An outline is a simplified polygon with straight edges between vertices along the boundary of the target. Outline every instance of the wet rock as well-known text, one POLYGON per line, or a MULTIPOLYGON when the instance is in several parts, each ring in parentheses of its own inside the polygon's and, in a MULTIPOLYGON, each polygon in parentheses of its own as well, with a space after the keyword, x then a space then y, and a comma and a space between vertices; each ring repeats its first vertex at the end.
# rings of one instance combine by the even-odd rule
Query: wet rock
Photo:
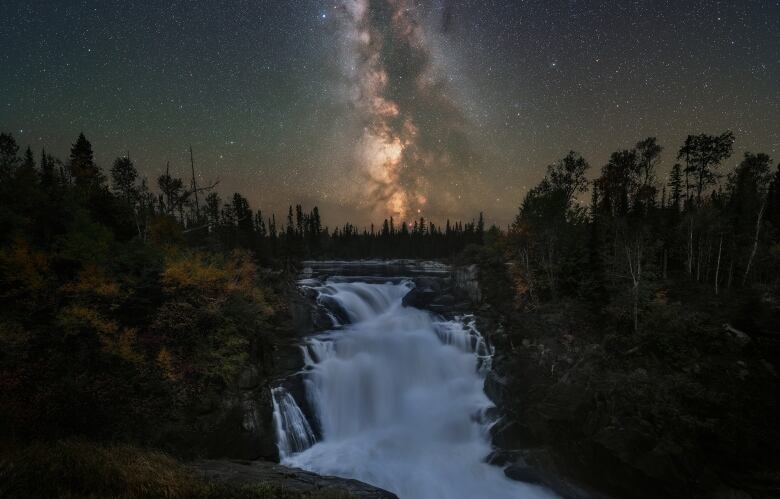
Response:
POLYGON ((479 285, 478 276, 479 274, 477 265, 468 265, 470 266, 455 268, 454 275, 455 286, 457 290, 467 296, 471 302, 476 304, 482 302, 482 296, 481 289, 479 285))
POLYGON ((438 306, 442 306, 446 307, 455 305, 456 300, 454 296, 450 294, 444 294, 446 295, 439 296, 434 299, 432 303, 438 306))
POLYGON ((543 484, 544 482, 539 472, 533 468, 522 464, 512 464, 505 469, 504 472, 506 476, 513 480, 534 484, 543 484))
POLYGON ((417 288, 425 289, 429 289, 433 291, 438 293, 443 291, 448 285, 449 278, 446 280, 442 278, 438 277, 417 277, 413 279, 417 288))
POLYGON ((492 443, 498 447, 504 449, 513 449, 522 447, 535 440, 529 428, 525 425, 517 421, 507 419, 497 422, 490 430, 491 438, 492 443))
POLYGON ((332 313, 341 324, 346 324, 350 323, 349 315, 339 302, 332 297, 327 295, 321 295, 319 299, 319 303, 329 311, 332 313))
POLYGON ((277 452, 271 417, 270 398, 258 394, 256 399, 252 397, 256 392, 247 392, 246 396, 230 401, 226 399, 218 412, 198 420, 191 433, 182 435, 193 447, 198 449, 205 455, 211 457, 228 457, 242 459, 277 459, 277 452))
POLYGON ((516 461, 520 456, 520 451, 510 451, 498 449, 490 453, 485 460, 489 464, 502 467, 512 463, 516 461))
POLYGON ((405 307, 411 307, 423 309, 432 304, 436 297, 436 292, 429 288, 423 289, 417 288, 413 288, 402 298, 402 305, 405 307))
MULTIPOLYGON (((509 379, 499 373, 499 371, 494 369, 488 372, 486 375, 484 383, 484 390, 487 396, 494 402, 499 405, 505 402, 506 394, 509 389, 509 379)), ((494 364, 500 364, 502 359, 496 358, 494 360, 494 364)))
POLYGON ((319 475, 302 470, 264 461, 200 460, 188 465, 196 474, 208 481, 226 481, 252 485, 269 484, 281 486, 293 492, 315 494, 319 492, 347 492, 351 497, 371 499, 397 499, 396 495, 389 492, 356 480, 319 475))

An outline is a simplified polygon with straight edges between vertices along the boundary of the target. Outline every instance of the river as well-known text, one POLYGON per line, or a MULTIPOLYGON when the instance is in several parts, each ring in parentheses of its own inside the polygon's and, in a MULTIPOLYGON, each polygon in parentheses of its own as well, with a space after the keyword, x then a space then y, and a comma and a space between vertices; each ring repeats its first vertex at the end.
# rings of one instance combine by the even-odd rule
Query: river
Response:
POLYGON ((484 374, 490 367, 490 354, 470 315, 444 319, 427 311, 402 306, 402 299, 415 284, 405 279, 383 282, 331 278, 323 282, 306 282, 318 295, 318 301, 332 309, 333 329, 307 339, 303 348, 305 365, 305 389, 307 402, 316 421, 308 421, 295 399, 281 388, 274 390, 275 420, 282 463, 321 474, 352 478, 389 490, 403 499, 470 498, 555 498, 546 488, 509 480, 500 468, 484 462, 491 450, 488 434, 490 401, 483 391, 484 374))

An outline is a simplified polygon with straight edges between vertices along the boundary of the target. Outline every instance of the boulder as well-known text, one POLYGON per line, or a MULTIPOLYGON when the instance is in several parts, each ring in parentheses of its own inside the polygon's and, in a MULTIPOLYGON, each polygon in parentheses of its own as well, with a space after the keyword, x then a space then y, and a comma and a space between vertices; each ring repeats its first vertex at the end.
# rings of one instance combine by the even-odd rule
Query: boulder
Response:
POLYGON ((414 278, 415 286, 421 289, 429 289, 436 292, 441 292, 445 287, 448 283, 443 278, 439 277, 428 277, 424 276, 414 278))
POLYGON ((439 306, 448 307, 455 305, 456 301, 455 297, 450 294, 446 294, 437 297, 433 300, 432 304, 439 306))
POLYGON ((402 305, 405 307, 411 307, 423 309, 427 308, 428 306, 432 304, 436 297, 436 293, 432 289, 428 288, 423 289, 417 288, 413 288, 402 298, 402 305))
POLYGON ((331 296, 323 294, 319 296, 318 301, 321 306, 325 308, 338 320, 340 324, 349 324, 350 322, 349 315, 339 302, 331 296))
POLYGON ((472 303, 477 304, 482 301, 482 296, 481 289, 479 285, 479 273, 477 265, 471 265, 464 267, 459 267, 455 269, 454 273, 455 289, 469 299, 472 303))
POLYGON ((206 460, 201 460, 187 464, 189 468, 202 478, 208 481, 228 481, 243 484, 253 485, 268 484, 281 486, 295 493, 307 493, 317 498, 317 493, 330 492, 346 492, 351 497, 371 499, 397 499, 396 495, 389 492, 356 480, 319 475, 299 469, 264 461, 206 460))
POLYGON ((543 484, 544 480, 538 471, 531 467, 523 464, 516 463, 507 467, 504 471, 505 475, 512 480, 524 482, 532 484, 543 484))

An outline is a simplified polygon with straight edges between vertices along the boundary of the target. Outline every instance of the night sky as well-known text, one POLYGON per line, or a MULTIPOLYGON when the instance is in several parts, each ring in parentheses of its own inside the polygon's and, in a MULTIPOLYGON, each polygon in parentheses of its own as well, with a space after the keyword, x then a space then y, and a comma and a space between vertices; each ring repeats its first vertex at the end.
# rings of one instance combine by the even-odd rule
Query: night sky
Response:
POLYGON ((80 130, 92 141, 99 162, 107 171, 115 157, 129 152, 142 174, 154 179, 170 160, 173 173, 188 173, 190 143, 202 181, 220 180, 220 194, 244 193, 253 207, 282 214, 289 203, 318 204, 327 223, 380 221, 387 216, 470 219, 483 209, 489 221, 509 222, 526 191, 542 178, 545 166, 573 149, 585 155, 596 173, 611 152, 654 134, 665 147, 662 168, 667 171, 687 133, 719 133, 729 128, 736 133, 735 154, 726 166, 733 166, 745 150, 766 152, 780 159, 780 1, 738 1, 434 0, 70 1, 0 1, 0 130, 12 132, 23 147, 43 148, 64 159, 80 130))

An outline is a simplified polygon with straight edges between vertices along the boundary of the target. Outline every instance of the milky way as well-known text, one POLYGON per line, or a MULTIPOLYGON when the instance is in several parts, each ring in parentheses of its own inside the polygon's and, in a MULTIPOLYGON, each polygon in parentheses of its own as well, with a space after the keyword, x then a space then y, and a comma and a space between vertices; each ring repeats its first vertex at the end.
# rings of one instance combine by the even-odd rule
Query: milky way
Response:
POLYGON ((361 205, 369 209, 376 219, 390 216, 403 220, 426 215, 430 211, 440 216, 453 209, 451 193, 443 187, 434 188, 435 180, 452 172, 453 153, 462 161, 468 141, 462 129, 464 117, 446 93, 446 85, 433 67, 423 28, 409 2, 402 0, 347 0, 342 4, 343 24, 351 84, 351 101, 364 127, 356 148, 356 169, 365 182, 357 187, 361 205))

